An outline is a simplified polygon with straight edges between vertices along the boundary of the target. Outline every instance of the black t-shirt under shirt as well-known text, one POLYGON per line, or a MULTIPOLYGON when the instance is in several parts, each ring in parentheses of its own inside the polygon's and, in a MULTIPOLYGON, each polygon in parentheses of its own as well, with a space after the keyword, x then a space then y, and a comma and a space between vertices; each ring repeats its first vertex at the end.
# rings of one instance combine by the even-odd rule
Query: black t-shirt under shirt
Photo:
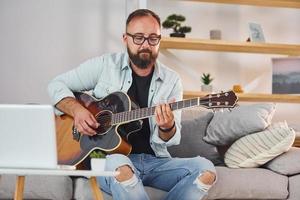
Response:
MULTIPOLYGON (((132 84, 127 93, 131 100, 135 102, 141 108, 148 107, 148 97, 150 85, 153 73, 153 71, 147 76, 143 77, 139 76, 133 71, 132 72, 132 84)), ((141 130, 134 133, 130 134, 129 138, 129 142, 132 146, 132 150, 131 153, 134 154, 143 153, 155 155, 154 152, 151 147, 149 142, 150 140, 150 135, 149 120, 150 119, 147 118, 143 119, 143 125, 141 130)))

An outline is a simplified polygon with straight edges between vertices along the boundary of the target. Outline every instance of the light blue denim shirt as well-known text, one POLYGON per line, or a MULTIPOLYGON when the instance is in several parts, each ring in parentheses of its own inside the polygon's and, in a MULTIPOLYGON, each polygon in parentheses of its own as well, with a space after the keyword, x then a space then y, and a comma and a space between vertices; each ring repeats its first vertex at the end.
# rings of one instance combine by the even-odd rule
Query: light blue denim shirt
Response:
MULTIPOLYGON (((115 53, 113 54, 108 54, 88 60, 80 65, 79 67, 58 76, 51 81, 48 86, 48 91, 54 105, 66 97, 74 97, 73 92, 76 91, 92 91, 93 96, 100 99, 115 91, 124 91, 126 94, 132 83, 132 71, 129 65, 129 58, 127 53, 115 53)), ((153 76, 149 90, 148 105, 150 107, 157 105, 163 102, 169 102, 174 99, 178 101, 182 100, 182 84, 179 75, 156 60, 153 76)), ((167 150, 167 146, 175 145, 179 144, 181 136, 180 132, 181 128, 181 111, 173 111, 176 124, 176 133, 170 140, 166 142, 161 139, 158 134, 158 127, 156 124, 155 117, 150 117, 149 120, 151 136, 150 137, 150 144, 157 157, 171 157, 167 150)), ((56 110, 56 114, 63 114, 57 110, 56 110)))

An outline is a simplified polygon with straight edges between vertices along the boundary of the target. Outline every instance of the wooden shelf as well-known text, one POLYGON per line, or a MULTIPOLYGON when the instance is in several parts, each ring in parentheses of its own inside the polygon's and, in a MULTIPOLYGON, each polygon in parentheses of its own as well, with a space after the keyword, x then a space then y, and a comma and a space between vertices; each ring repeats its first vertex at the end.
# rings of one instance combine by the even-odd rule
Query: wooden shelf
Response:
POLYGON ((276 7, 295 8, 300 8, 300 1, 298 0, 184 0, 187 1, 205 2, 210 3, 217 3, 232 4, 247 5, 258 6, 272 7, 276 7))
POLYGON ((296 147, 300 147, 300 138, 295 138, 295 140, 293 146, 296 147))
MULTIPOLYGON (((251 93, 236 93, 239 99, 239 101, 250 102, 271 102, 290 103, 300 103, 300 95, 296 95, 276 94, 271 94, 251 93)), ((208 93, 201 92, 195 91, 184 91, 183 96, 184 99, 186 99, 198 97, 202 97, 208 94, 208 93)))
POLYGON ((282 44, 261 43, 245 42, 232 42, 220 40, 207 40, 201 39, 183 38, 167 37, 163 37, 160 44, 160 48, 165 49, 174 49, 197 50, 213 51, 230 52, 252 53, 275 54, 295 56, 300 56, 300 45, 282 44))

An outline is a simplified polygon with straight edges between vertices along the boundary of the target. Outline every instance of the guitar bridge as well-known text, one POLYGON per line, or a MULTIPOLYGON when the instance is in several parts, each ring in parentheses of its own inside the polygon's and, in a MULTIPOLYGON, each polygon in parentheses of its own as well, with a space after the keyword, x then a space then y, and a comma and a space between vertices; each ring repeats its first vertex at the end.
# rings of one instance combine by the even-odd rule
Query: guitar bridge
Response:
POLYGON ((73 126, 72 128, 72 132, 73 138, 74 140, 79 141, 81 135, 79 131, 73 126))

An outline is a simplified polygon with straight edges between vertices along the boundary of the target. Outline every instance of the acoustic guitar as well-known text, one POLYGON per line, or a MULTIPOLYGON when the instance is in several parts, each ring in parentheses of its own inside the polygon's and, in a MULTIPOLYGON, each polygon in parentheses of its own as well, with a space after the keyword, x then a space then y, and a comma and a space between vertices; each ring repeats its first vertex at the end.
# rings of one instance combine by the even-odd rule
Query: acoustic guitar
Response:
MULTIPOLYGON (((133 133, 141 129, 142 125, 142 119, 154 116, 155 112, 155 106, 147 108, 139 108, 133 103, 131 101, 128 95, 122 92, 114 92, 101 99, 97 99, 85 93, 79 92, 75 92, 74 94, 77 100, 94 115, 100 125, 96 130, 97 134, 93 136, 90 136, 79 133, 74 126, 73 118, 68 115, 56 116, 56 124, 58 163, 64 165, 71 165, 78 166, 93 150, 101 150, 108 154, 117 153, 128 155, 131 151, 131 146, 128 141, 128 137, 133 133)), ((180 101, 169 104, 172 111, 197 106, 202 106, 209 109, 216 108, 233 108, 239 100, 233 91, 229 91, 216 94, 210 94, 200 98, 199 97, 180 101)))

